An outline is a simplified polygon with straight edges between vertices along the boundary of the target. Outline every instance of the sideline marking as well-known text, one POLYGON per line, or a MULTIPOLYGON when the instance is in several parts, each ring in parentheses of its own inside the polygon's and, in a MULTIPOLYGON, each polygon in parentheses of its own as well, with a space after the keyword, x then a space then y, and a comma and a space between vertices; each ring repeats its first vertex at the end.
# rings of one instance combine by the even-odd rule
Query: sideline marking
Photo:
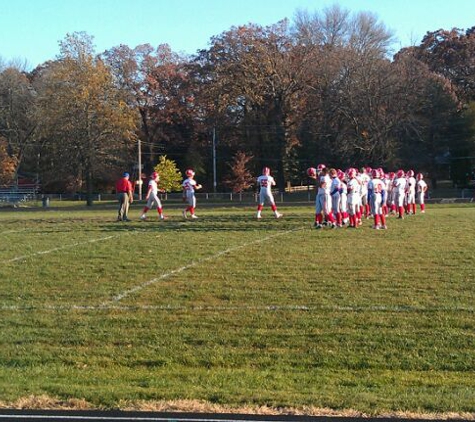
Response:
POLYGON ((92 311, 115 310, 127 312, 132 311, 197 311, 262 311, 270 312, 285 311, 301 311, 305 312, 324 311, 355 312, 377 312, 400 313, 424 313, 447 312, 460 312, 475 313, 475 307, 422 307, 400 306, 383 306, 379 305, 364 307, 366 306, 351 306, 303 305, 281 305, 229 306, 177 305, 115 305, 111 304, 93 305, 74 305, 67 304, 63 305, 24 306, 12 305, 0 305, 0 311, 35 311, 39 310, 48 311, 92 311))
POLYGON ((250 246, 261 243, 273 238, 294 232, 303 229, 299 228, 297 229, 289 230, 282 232, 244 244, 227 249, 205 258, 198 260, 174 270, 168 272, 158 277, 136 286, 115 296, 110 300, 102 303, 100 306, 107 306, 120 301, 128 296, 144 289, 160 281, 199 265, 206 262, 213 260, 231 252, 250 246))
POLYGON ((1 235, 8 234, 20 233, 29 230, 25 228, 24 229, 8 230, 1 233, 0 233, 1 235))

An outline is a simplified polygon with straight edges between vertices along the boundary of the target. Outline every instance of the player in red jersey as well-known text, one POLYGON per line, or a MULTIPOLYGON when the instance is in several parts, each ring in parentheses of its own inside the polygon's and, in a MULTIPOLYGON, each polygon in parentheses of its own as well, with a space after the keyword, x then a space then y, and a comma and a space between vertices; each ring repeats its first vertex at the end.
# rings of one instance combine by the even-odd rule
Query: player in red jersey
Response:
POLYGON ((130 177, 129 172, 124 172, 123 177, 116 182, 116 191, 118 198, 119 204, 117 221, 129 221, 128 216, 129 205, 133 202, 133 189, 132 184, 129 179, 130 177))

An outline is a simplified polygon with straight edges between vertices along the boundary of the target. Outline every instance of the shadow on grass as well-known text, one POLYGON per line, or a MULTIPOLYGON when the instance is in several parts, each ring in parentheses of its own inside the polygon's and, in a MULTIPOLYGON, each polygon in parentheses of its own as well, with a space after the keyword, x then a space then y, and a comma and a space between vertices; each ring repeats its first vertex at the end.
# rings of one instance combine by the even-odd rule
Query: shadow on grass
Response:
POLYGON ((305 223, 305 219, 300 216, 291 216, 279 219, 276 219, 270 216, 261 220, 257 220, 248 214, 238 214, 234 215, 225 215, 211 216, 205 215, 196 220, 189 219, 185 219, 178 217, 168 219, 164 221, 158 221, 151 218, 145 221, 117 222, 111 223, 107 223, 100 225, 100 229, 104 231, 133 231, 138 230, 148 232, 168 232, 172 231, 207 232, 223 232, 227 231, 231 232, 248 231, 282 231, 291 230, 301 226, 305 223))

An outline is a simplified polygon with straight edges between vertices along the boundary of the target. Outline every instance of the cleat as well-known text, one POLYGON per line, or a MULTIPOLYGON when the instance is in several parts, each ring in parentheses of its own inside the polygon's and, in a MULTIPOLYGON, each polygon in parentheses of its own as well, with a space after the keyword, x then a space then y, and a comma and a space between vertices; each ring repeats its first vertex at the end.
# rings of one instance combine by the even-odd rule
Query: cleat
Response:
POLYGON ((323 228, 322 224, 315 223, 317 224, 314 225, 315 229, 322 229, 323 228))
POLYGON ((144 221, 146 219, 146 215, 141 215, 140 220, 144 221))
POLYGON ((282 217, 284 215, 280 213, 276 213, 275 218, 278 219, 282 217))
POLYGON ((199 217, 194 214, 192 214, 191 217, 193 219, 199 219, 197 218, 199 217))

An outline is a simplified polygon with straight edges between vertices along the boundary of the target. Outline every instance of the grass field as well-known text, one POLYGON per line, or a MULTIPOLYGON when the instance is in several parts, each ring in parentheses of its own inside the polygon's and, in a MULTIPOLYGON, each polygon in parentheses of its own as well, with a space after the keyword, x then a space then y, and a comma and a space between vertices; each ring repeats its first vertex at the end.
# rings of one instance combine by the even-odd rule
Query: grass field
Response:
POLYGON ((116 223, 115 205, 101 208, 72 207, 31 210, 0 210, 0 405, 12 406, 28 397, 47 397, 61 401, 80 399, 91 407, 114 408, 174 400, 188 400, 238 408, 247 407, 292 408, 317 415, 320 408, 379 415, 394 412, 475 414, 475 205, 432 205, 426 213, 400 220, 389 218, 387 231, 371 230, 369 220, 359 230, 313 230, 313 205, 281 207, 285 218, 276 221, 265 208, 263 221, 254 221, 254 207, 198 208, 199 221, 183 221, 179 209, 168 209, 169 220, 161 221, 139 222, 139 204, 131 211, 132 223, 116 223))

